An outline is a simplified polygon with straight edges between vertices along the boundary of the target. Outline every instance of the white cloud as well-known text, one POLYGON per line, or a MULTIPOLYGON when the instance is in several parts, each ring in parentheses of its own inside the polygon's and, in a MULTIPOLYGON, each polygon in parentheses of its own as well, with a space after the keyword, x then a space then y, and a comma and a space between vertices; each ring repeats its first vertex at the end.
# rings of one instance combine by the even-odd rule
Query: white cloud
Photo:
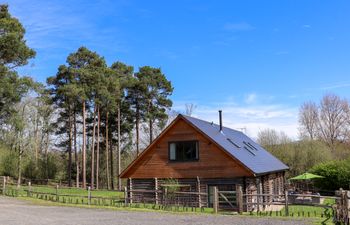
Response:
MULTIPOLYGON (((211 122, 218 123, 218 111, 220 108, 223 112, 223 116, 224 126, 239 130, 239 129, 244 128, 247 134, 255 139, 259 131, 268 128, 276 129, 278 131, 283 131, 292 138, 296 139, 298 136, 298 124, 297 120, 298 112, 298 108, 279 104, 260 104, 256 103, 240 105, 230 101, 212 104, 208 103, 207 105, 196 103, 197 107, 192 116, 211 122)), ((185 108, 184 103, 178 102, 174 102, 174 109, 180 111, 184 111, 185 108)))
POLYGON ((305 29, 310 29, 311 27, 311 25, 307 24, 305 24, 301 27, 305 29))
POLYGON ((239 22, 241 23, 226 23, 224 26, 224 30, 231 31, 247 31, 254 30, 255 28, 255 27, 248 23, 244 22, 239 22))
POLYGON ((257 97, 258 96, 254 93, 251 93, 247 95, 246 94, 245 101, 248 105, 249 104, 254 103, 256 101, 257 97))
MULTIPOLYGON (((106 16, 111 13, 112 6, 106 3, 98 2, 91 3, 81 2, 77 4, 69 2, 65 4, 60 4, 61 2, 48 1, 44 2, 35 2, 30 1, 26 2, 15 0, 10 5, 10 12, 21 21, 26 29, 26 38, 29 46, 41 51, 50 52, 53 50, 60 50, 65 49, 69 51, 73 51, 81 45, 94 48, 106 46, 108 42, 108 49, 119 50, 123 49, 120 38, 122 35, 120 30, 115 27, 109 28, 103 27, 98 24, 98 18, 103 15, 106 16), (118 32, 118 37, 114 34, 118 32), (92 12, 95 15, 91 16, 92 12)), ((114 11, 112 14, 118 16, 118 11, 114 11)))
POLYGON ((350 82, 341 82, 343 83, 330 84, 332 85, 325 86, 320 89, 324 90, 328 90, 341 88, 350 87, 350 82))

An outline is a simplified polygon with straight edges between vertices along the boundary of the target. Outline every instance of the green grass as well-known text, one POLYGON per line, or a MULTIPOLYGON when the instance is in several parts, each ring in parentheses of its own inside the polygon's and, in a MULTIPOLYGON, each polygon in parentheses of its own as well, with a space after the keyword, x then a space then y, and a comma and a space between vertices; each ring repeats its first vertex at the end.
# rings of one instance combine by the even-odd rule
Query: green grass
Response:
MULTIPOLYGON (((7 188, 7 194, 11 196, 13 195, 36 203, 44 203, 48 205, 60 205, 80 207, 121 209, 147 211, 158 211, 190 213, 213 213, 213 208, 207 208, 177 207, 174 206, 164 207, 159 205, 151 204, 128 204, 126 207, 123 200, 124 196, 123 192, 103 190, 91 190, 92 197, 90 206, 88 203, 88 190, 77 188, 58 188, 58 195, 68 195, 66 196, 60 196, 57 200, 56 195, 56 188, 45 186, 31 186, 32 193, 32 197, 27 197, 28 186, 23 186, 19 189, 15 186, 8 185, 7 188), (44 193, 46 194, 37 194, 34 192, 44 193)), ((309 218, 317 224, 332 224, 332 219, 327 220, 328 216, 332 216, 332 210, 324 207, 293 205, 289 205, 289 217, 285 217, 285 211, 284 207, 281 211, 275 212, 265 212, 259 213, 255 212, 251 213, 244 213, 243 216, 276 217, 288 219, 302 219, 309 218)), ((323 204, 330 206, 335 204, 335 200, 330 198, 326 198, 323 204)), ((220 214, 236 214, 238 213, 226 212, 220 212, 220 214)))
POLYGON ((16 197, 19 199, 28 201, 33 204, 49 206, 66 206, 71 207, 88 208, 105 209, 116 210, 139 211, 145 211, 171 213, 181 213, 210 214, 214 213, 212 208, 204 208, 201 210, 200 208, 184 207, 163 207, 159 205, 149 204, 130 204, 126 205, 122 204, 112 205, 92 205, 82 204, 66 203, 51 201, 49 201, 42 199, 27 197, 16 197))
MULTIPOLYGON (((91 196, 93 197, 114 198, 124 198, 124 193, 122 192, 117 191, 99 190, 92 190, 91 192, 91 196)), ((88 196, 88 191, 84 189, 78 188, 64 188, 62 187, 58 189, 58 194, 61 195, 73 195, 88 196)), ((32 192, 39 192, 51 194, 56 194, 56 188, 54 187, 42 186, 32 186, 31 189, 32 192)), ((21 186, 18 190, 17 187, 13 185, 6 186, 7 192, 16 191, 17 191, 19 196, 27 196, 27 190, 30 188, 27 186, 21 186)))

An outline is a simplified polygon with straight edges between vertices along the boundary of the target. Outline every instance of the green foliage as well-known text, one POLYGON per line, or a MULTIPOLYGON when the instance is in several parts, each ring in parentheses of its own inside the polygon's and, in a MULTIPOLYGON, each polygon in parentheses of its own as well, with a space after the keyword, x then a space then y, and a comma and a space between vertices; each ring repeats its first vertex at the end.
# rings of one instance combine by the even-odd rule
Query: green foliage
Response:
MULTIPOLYGON (((28 179, 37 179, 41 180, 46 179, 57 179, 57 176, 61 171, 63 169, 65 168, 60 165, 60 161, 56 159, 58 158, 53 153, 49 153, 46 160, 46 156, 45 158, 40 158, 36 164, 35 159, 29 159, 24 166, 23 172, 23 176, 28 179), (61 170, 60 170, 59 167, 61 167, 61 170)), ((62 180, 66 177, 60 177, 62 180)))
POLYGON ((29 59, 35 57, 35 51, 27 46, 24 39, 25 30, 22 25, 17 19, 12 17, 9 13, 7 5, 0 5, 0 67, 6 68, 7 70, 12 69, 18 66, 22 66, 27 64, 29 59))
POLYGON ((169 178, 165 180, 163 184, 163 187, 167 189, 168 194, 173 194, 175 192, 179 191, 179 184, 177 179, 169 178))
POLYGON ((18 121, 17 118, 11 115, 17 114, 14 108, 14 105, 20 102, 23 97, 36 85, 30 77, 20 77, 14 69, 27 64, 29 59, 35 57, 35 51, 28 47, 24 39, 25 30, 21 24, 17 19, 12 17, 9 13, 7 5, 0 4, 0 124, 8 124, 12 122, 12 125, 16 125, 18 121))
POLYGON ((316 186, 323 190, 338 190, 339 188, 348 189, 350 188, 350 157, 349 159, 343 160, 338 161, 338 160, 331 161, 322 163, 315 166, 309 171, 312 173, 316 174, 326 177, 323 179, 319 179, 315 181, 315 186, 316 186))
POLYGON ((16 156, 15 152, 9 152, 6 152, 3 156, 0 163, 1 163, 1 174, 4 176, 17 177, 17 159, 16 161, 17 156, 16 156))
POLYGON ((296 142, 288 141, 279 142, 278 144, 267 146, 263 146, 268 150, 275 156, 290 167, 289 174, 291 176, 295 176, 300 174, 308 170, 314 166, 320 163, 325 162, 332 159, 332 155, 330 149, 323 143, 319 141, 304 140, 296 142))

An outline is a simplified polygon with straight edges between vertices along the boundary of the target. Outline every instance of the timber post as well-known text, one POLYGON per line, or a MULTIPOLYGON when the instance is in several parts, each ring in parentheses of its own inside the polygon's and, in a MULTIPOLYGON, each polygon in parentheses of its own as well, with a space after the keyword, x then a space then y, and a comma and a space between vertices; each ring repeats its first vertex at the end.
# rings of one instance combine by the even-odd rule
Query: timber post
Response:
POLYGON ((213 188, 213 205, 214 213, 216 214, 218 211, 218 207, 219 205, 218 200, 219 202, 218 192, 218 188, 219 187, 215 186, 213 188))
POLYGON ((197 184, 198 198, 198 207, 201 208, 202 207, 201 196, 201 186, 199 177, 197 175, 197 184))
POLYGON ((124 201, 125 207, 127 205, 128 201, 128 196, 127 187, 124 187, 124 201))
POLYGON ((28 184, 28 188, 27 197, 31 197, 31 187, 32 189, 31 185, 31 181, 29 181, 28 184))
POLYGON ((91 205, 91 188, 92 187, 88 186, 88 205, 91 205))
POLYGON ((257 212, 261 211, 260 210, 260 202, 261 204, 260 197, 261 191, 260 187, 261 189, 260 182, 260 178, 256 178, 255 183, 257 190, 257 199, 256 197, 257 203, 257 212))
POLYGON ((59 201, 58 192, 59 185, 57 183, 56 188, 56 201, 58 202, 59 201))
POLYGON ((158 179, 156 178, 154 178, 155 190, 155 203, 157 206, 159 202, 157 201, 159 201, 158 196, 158 179))
POLYGON ((7 177, 3 176, 3 195, 6 195, 6 178, 7 177))
POLYGON ((167 187, 164 188, 163 197, 163 203, 161 204, 166 205, 167 203, 168 191, 167 187))
POLYGON ((238 211, 239 214, 242 214, 243 210, 243 195, 242 186, 240 185, 236 185, 236 199, 238 211))
POLYGON ((285 194, 285 216, 289 216, 288 201, 288 191, 286 188, 285 192, 284 196, 285 194))
POLYGON ((132 184, 132 178, 129 178, 129 203, 132 204, 133 200, 133 192, 132 194, 133 189, 132 184))

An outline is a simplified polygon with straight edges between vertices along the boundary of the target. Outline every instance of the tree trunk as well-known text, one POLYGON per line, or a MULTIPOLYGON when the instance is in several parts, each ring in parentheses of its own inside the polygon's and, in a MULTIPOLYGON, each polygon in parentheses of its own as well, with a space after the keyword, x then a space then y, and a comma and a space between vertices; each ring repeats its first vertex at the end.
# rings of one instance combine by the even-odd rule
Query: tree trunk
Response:
MULTIPOLYGON (((39 115, 38 111, 36 112, 35 125, 34 135, 35 137, 35 165, 36 169, 38 169, 38 165, 39 151, 39 128, 38 130, 39 124, 39 115)), ((37 111, 39 108, 39 104, 38 102, 37 111)))
POLYGON ((108 110, 106 113, 106 126, 105 143, 106 159, 106 168, 107 184, 107 188, 109 191, 110 187, 110 183, 109 166, 109 151, 108 146, 109 148, 108 135, 108 110))
POLYGON ((72 186, 71 181, 72 176, 71 178, 72 167, 72 135, 73 137, 72 131, 72 127, 71 110, 69 106, 69 139, 68 156, 68 172, 67 170, 68 178, 68 186, 70 187, 72 186))
POLYGON ((151 118, 149 120, 149 128, 150 136, 150 140, 149 144, 151 144, 153 140, 153 122, 151 118))
POLYGON ((79 162, 79 158, 77 146, 77 128, 76 123, 77 125, 76 117, 76 113, 74 113, 74 118, 72 119, 74 119, 73 123, 74 127, 74 147, 75 155, 76 171, 76 186, 78 189, 80 185, 79 184, 80 173, 79 162))
POLYGON ((96 123, 96 105, 94 106, 93 123, 93 129, 92 144, 91 161, 91 187, 93 190, 94 186, 94 179, 95 173, 94 175, 95 163, 95 139, 96 123))
POLYGON ((22 169, 21 171, 22 161, 22 153, 21 142, 19 142, 18 147, 18 163, 17 165, 18 169, 17 167, 18 171, 17 172, 18 174, 17 187, 20 187, 21 185, 21 177, 22 169))
POLYGON ((98 118, 97 127, 97 141, 96 158, 96 189, 99 189, 99 163, 100 155, 99 151, 100 141, 100 121, 101 123, 100 116, 100 109, 98 105, 97 108, 97 114, 98 118))
POLYGON ((45 148, 46 162, 46 166, 47 172, 46 170, 47 181, 49 178, 49 168, 48 164, 49 160, 48 158, 49 144, 49 132, 47 132, 46 139, 45 148))
POLYGON ((139 114, 139 107, 137 103, 136 106, 136 145, 137 157, 139 154, 139 121, 140 123, 139 119, 140 121, 139 114))
POLYGON ((117 174, 118 172, 118 190, 121 191, 121 180, 120 176, 121 170, 121 148, 120 144, 121 142, 120 133, 121 135, 120 127, 121 129, 120 124, 121 120, 120 116, 120 105, 118 105, 117 117, 118 121, 117 122, 118 142, 117 149, 118 153, 117 155, 118 169, 117 174))
POLYGON ((110 137, 109 145, 110 161, 110 169, 111 185, 111 189, 114 190, 114 162, 113 164, 114 158, 113 152, 112 141, 112 137, 110 137))
MULTIPOLYGON (((22 169, 21 171, 22 161, 22 153, 23 155, 22 142, 23 136, 22 131, 19 131, 17 132, 18 136, 17 138, 18 142, 18 154, 19 152, 18 161, 18 178, 17 187, 20 187, 21 183, 21 177, 22 169)), ((21 118, 22 116, 22 121, 24 121, 24 117, 25 109, 26 105, 24 105, 22 111, 22 113, 21 118)))
POLYGON ((82 152, 82 171, 83 175, 82 188, 86 189, 86 123, 85 106, 85 100, 84 100, 82 105, 82 109, 83 125, 83 135, 82 152))

